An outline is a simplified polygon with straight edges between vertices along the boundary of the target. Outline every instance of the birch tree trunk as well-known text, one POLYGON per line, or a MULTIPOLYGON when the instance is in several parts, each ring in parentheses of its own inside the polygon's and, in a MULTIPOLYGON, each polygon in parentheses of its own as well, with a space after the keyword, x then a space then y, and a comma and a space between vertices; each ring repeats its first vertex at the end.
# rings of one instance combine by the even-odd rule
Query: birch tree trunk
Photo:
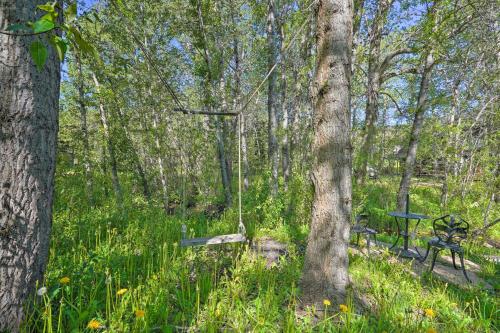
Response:
POLYGON ((143 188, 143 193, 146 199, 150 201, 150 191, 148 182, 146 174, 139 155, 138 150, 134 143, 132 136, 130 133, 127 122, 126 121, 122 109, 118 107, 118 113, 120 121, 120 124, 132 151, 132 157, 143 188))
MULTIPOLYGON (((60 77, 60 63, 56 55, 46 42, 48 49, 47 60, 41 71, 37 71, 29 54, 30 43, 40 37, 28 36, 10 36, 0 33, 0 331, 19 332, 19 326, 26 314, 25 306, 38 281, 42 284, 48 256, 52 219, 52 213, 58 120, 60 77)), ((35 20, 36 6, 45 3, 45 0, 3 0, 0 6, 0 30, 5 30, 10 24, 35 20)))
POLYGON ((242 114, 240 119, 241 119, 240 131, 241 139, 241 144, 243 168, 243 179, 244 191, 248 190, 249 184, 249 171, 248 156, 248 152, 246 136, 246 116, 242 114))
MULTIPOLYGON (((238 39, 234 37, 233 44, 233 53, 235 65, 234 78, 235 83, 234 84, 234 111, 239 111, 241 106, 241 77, 242 73, 238 39)), ((246 121, 246 117, 243 112, 241 116, 240 132, 239 135, 241 135, 241 143, 243 171, 243 179, 244 191, 248 190, 249 182, 249 170, 248 153, 247 144, 246 121)), ((234 15, 233 18, 234 21, 234 15)))
MULTIPOLYGON (((207 111, 211 112, 213 108, 213 100, 212 95, 215 90, 214 79, 214 74, 211 69, 211 55, 205 30, 201 1, 197 1, 197 11, 199 27, 202 38, 203 48, 203 57, 206 65, 207 73, 205 81, 204 95, 207 111)), ((218 116, 214 120, 215 124, 216 134, 217 156, 219 162, 226 207, 231 207, 232 199, 230 184, 230 178, 227 167, 228 166, 226 156, 223 133, 223 120, 218 116)), ((219 85, 220 91, 224 94, 225 87, 224 86, 225 82, 222 76, 219 85)), ((227 108, 227 105, 223 105, 223 108, 227 108)), ((223 58, 221 55, 221 62, 223 58)))
POLYGON ((87 199, 91 206, 95 205, 94 204, 93 195, 93 183, 92 166, 90 160, 90 150, 88 130, 87 119, 87 111, 84 98, 84 80, 80 55, 75 51, 75 58, 79 76, 78 83, 78 102, 80 113, 80 124, 82 136, 83 150, 83 160, 85 176, 86 186, 87 199))
MULTIPOLYGON (((268 82, 268 94, 267 98, 268 120, 268 156, 271 169, 271 192, 272 196, 276 196, 278 192, 278 179, 279 159, 278 152, 277 131, 278 121, 277 116, 276 75, 276 71, 274 71, 269 75, 268 82)), ((268 62, 268 70, 271 70, 277 59, 276 55, 277 51, 277 38, 275 16, 276 9, 274 0, 268 0, 267 32, 268 62)))
POLYGON ((301 283, 304 303, 309 304, 320 304, 324 298, 338 302, 345 302, 346 290, 349 283, 348 270, 348 245, 352 204, 351 161, 352 149, 350 139, 350 90, 352 39, 352 2, 348 0, 321 0, 316 8, 317 26, 317 49, 318 53, 314 87, 314 139, 312 148, 314 159, 312 171, 312 179, 314 187, 311 228, 306 251, 304 267, 301 283))
POLYGON ((160 137, 158 128, 159 128, 160 119, 157 110, 153 107, 153 126, 155 146, 155 152, 157 157, 158 169, 159 167, 160 180, 162 188, 162 196, 163 206, 166 214, 170 213, 169 212, 169 204, 168 187, 167 180, 164 169, 164 163, 162 155, 161 148, 160 137))
POLYGON ((288 183, 290 175, 290 156, 289 133, 288 125, 289 121, 289 109, 286 100, 287 81, 286 76, 286 61, 285 44, 285 40, 284 23, 282 18, 280 21, 280 50, 281 72, 281 95, 282 121, 282 128, 283 132, 282 143, 282 165, 284 181, 284 186, 285 192, 288 188, 288 183))
MULTIPOLYGON (((445 151, 444 156, 444 171, 442 187, 441 192, 441 207, 446 209, 448 201, 448 177, 453 166, 449 161, 449 155, 448 157, 445 151)), ((459 113, 458 106, 458 100, 460 79, 455 80, 453 85, 452 92, 451 110, 448 125, 452 129, 455 125, 455 120, 459 113)), ((446 149, 450 144, 450 138, 446 135, 445 142, 446 149)), ((456 143, 452 142, 453 146, 456 143)))
MULTIPOLYGON (((106 141, 106 147, 108 151, 111 167, 111 175, 113 188, 116 196, 116 201, 120 209, 123 209, 123 194, 120 183, 118 175, 118 171, 116 157, 114 147, 109 129, 109 125, 106 112, 101 97, 99 100, 99 107, 100 117, 101 123, 103 127, 104 136, 106 141)), ((100 85, 95 73, 92 73, 92 77, 96 87, 97 93, 100 94, 100 85)))
MULTIPOLYGON (((217 149, 219 160, 224 193, 226 207, 231 206, 232 202, 231 183, 230 162, 229 164, 226 152, 226 146, 224 140, 224 133, 228 132, 224 130, 225 120, 218 116, 217 116, 215 120, 216 124, 216 133, 217 149)), ((225 81, 223 75, 221 75, 219 87, 222 101, 221 111, 225 113, 227 112, 227 104, 225 96, 225 81)))
POLYGON ((360 153, 361 162, 358 172, 358 182, 363 184, 366 178, 368 162, 372 153, 373 142, 375 138, 375 133, 378 114, 378 102, 382 71, 380 60, 380 46, 382 37, 382 33, 390 7, 392 4, 393 0, 379 0, 376 14, 369 35, 370 46, 368 58, 368 75, 366 99, 367 99, 365 117, 365 128, 362 147, 360 153))
POLYGON ((224 142, 223 138, 222 121, 218 115, 215 120, 216 131, 217 153, 218 156, 224 193, 225 203, 226 207, 230 207, 232 203, 232 197, 231 193, 229 177, 228 176, 226 159, 225 152, 224 142))
POLYGON ((407 154, 405 160, 405 164, 397 196, 397 206, 398 210, 403 211, 406 204, 406 195, 408 194, 412 176, 414 171, 417 151, 421 131, 423 126, 425 113, 427 106, 427 98, 429 85, 434 64, 434 60, 432 54, 432 50, 430 50, 425 59, 423 72, 421 80, 419 94, 409 142, 407 154))

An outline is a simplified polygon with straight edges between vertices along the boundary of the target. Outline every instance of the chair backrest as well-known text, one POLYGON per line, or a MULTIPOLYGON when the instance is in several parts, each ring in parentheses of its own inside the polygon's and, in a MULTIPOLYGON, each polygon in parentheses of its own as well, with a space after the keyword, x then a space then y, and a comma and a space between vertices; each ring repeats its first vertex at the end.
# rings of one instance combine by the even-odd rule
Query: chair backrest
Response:
POLYGON ((356 215, 355 220, 355 226, 365 228, 367 228, 369 224, 369 215, 365 213, 361 213, 361 214, 356 215))
POLYGON ((440 240, 450 244, 456 244, 460 245, 461 241, 467 238, 469 227, 469 223, 459 217, 450 214, 438 218, 433 221, 433 229, 435 236, 439 238, 440 240))

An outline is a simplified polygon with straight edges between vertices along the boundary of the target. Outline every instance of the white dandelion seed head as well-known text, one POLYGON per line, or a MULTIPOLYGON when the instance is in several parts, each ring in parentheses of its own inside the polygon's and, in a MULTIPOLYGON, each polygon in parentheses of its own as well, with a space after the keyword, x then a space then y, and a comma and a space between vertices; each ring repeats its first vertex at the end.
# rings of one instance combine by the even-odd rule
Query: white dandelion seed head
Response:
POLYGON ((45 287, 41 287, 41 288, 37 290, 37 294, 38 296, 42 296, 47 293, 47 288, 45 287))

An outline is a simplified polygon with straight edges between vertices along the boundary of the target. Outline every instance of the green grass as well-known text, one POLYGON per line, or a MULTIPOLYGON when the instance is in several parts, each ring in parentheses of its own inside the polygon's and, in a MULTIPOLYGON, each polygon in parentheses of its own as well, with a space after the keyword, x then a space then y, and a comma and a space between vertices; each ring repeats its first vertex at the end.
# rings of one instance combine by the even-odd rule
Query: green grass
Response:
MULTIPOLYGON (((433 332, 495 332, 500 329, 498 321, 498 299, 495 294, 470 286, 454 286, 435 279, 429 274, 416 278, 411 273, 410 264, 390 261, 388 252, 377 258, 368 259, 357 255, 350 255, 350 272, 353 284, 346 313, 339 311, 339 304, 331 304, 325 313, 310 309, 306 316, 297 312, 300 294, 298 286, 303 262, 303 249, 307 238, 311 192, 303 179, 296 178, 287 194, 276 200, 268 199, 265 179, 256 179, 251 190, 244 195, 244 217, 250 236, 270 236, 288 244, 290 252, 281 262, 268 270, 263 259, 257 257, 245 246, 230 245, 210 248, 184 249, 179 248, 181 224, 187 223, 190 236, 202 236, 236 231, 237 225, 237 209, 227 210, 219 219, 211 220, 192 209, 185 221, 179 215, 165 216, 158 203, 147 203, 140 195, 128 194, 125 212, 119 212, 112 200, 96 192, 98 206, 90 210, 83 202, 82 186, 77 176, 60 175, 57 184, 57 197, 48 270, 43 284, 48 290, 44 297, 34 296, 34 305, 23 330, 30 332, 87 332, 89 322, 94 319, 102 327, 95 331, 120 332, 173 332, 178 327, 188 327, 205 332, 215 332, 223 330, 266 332, 433 332), (358 297, 371 304, 368 309, 360 309, 358 297), (434 317, 425 316, 425 309, 433 309, 434 317), (61 277, 69 277, 67 285, 60 282, 61 277), (121 289, 127 289, 121 296, 116 293, 121 289)), ((380 230, 392 228, 386 212, 394 207, 396 179, 384 179, 368 184, 364 189, 354 188, 355 211, 367 210, 373 215, 380 230)), ((439 193, 435 188, 419 186, 412 193, 415 211, 435 216, 441 213, 438 203, 439 193)), ((485 264, 480 275, 498 288, 498 265, 485 264)), ((488 250, 475 243, 467 244, 467 256, 479 260, 488 250)), ((423 225, 424 232, 430 227, 423 225)))

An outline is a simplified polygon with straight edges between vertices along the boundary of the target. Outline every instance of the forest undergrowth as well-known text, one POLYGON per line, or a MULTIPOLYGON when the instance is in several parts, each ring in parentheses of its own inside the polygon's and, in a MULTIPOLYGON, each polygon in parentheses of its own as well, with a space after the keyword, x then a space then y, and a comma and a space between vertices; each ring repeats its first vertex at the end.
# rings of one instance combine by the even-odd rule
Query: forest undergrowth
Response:
MULTIPOLYGON (((410 272, 410 262, 389 260, 393 256, 386 250, 380 257, 372 257, 351 253, 349 269, 353 288, 349 295, 347 304, 337 304, 325 298, 324 309, 301 309, 299 284, 310 215, 311 190, 305 179, 295 176, 287 193, 274 200, 270 199, 266 178, 255 179, 251 188, 243 196, 243 216, 250 238, 270 237, 288 245, 288 255, 270 267, 246 245, 230 245, 207 248, 180 248, 181 225, 186 222, 189 236, 197 237, 237 231, 237 208, 230 208, 216 218, 208 218, 204 208, 210 203, 202 201, 185 211, 184 220, 180 205, 173 216, 166 216, 159 202, 147 202, 132 186, 132 181, 125 182, 127 193, 124 211, 120 211, 112 198, 96 192, 100 205, 90 208, 85 202, 81 177, 68 173, 59 175, 49 263, 45 281, 38 286, 38 293, 33 300, 34 307, 22 329, 27 332, 172 332, 178 331, 293 332, 499 332, 498 312, 499 266, 482 259, 483 255, 494 253, 494 249, 485 247, 480 240, 467 240, 466 257, 481 265, 480 276, 494 286, 494 290, 486 290, 480 286, 447 284, 428 273, 416 279, 410 272), (355 298, 361 296, 370 304, 363 309, 355 298)), ((381 239, 390 240, 391 221, 385 214, 395 206, 396 180, 392 176, 371 181, 364 188, 354 187, 354 212, 366 211, 371 215, 377 228, 384 232, 381 239)), ((438 217, 444 213, 439 206, 439 188, 428 182, 418 182, 412 192, 412 210, 438 217)), ((451 201, 448 211, 458 213, 471 223, 472 229, 482 226, 481 202, 475 203, 481 192, 481 188, 474 188, 465 202, 459 199, 451 201)), ((430 233, 430 223, 420 229, 422 237, 430 233)), ((490 230, 490 237, 499 240, 499 229, 490 230)))

